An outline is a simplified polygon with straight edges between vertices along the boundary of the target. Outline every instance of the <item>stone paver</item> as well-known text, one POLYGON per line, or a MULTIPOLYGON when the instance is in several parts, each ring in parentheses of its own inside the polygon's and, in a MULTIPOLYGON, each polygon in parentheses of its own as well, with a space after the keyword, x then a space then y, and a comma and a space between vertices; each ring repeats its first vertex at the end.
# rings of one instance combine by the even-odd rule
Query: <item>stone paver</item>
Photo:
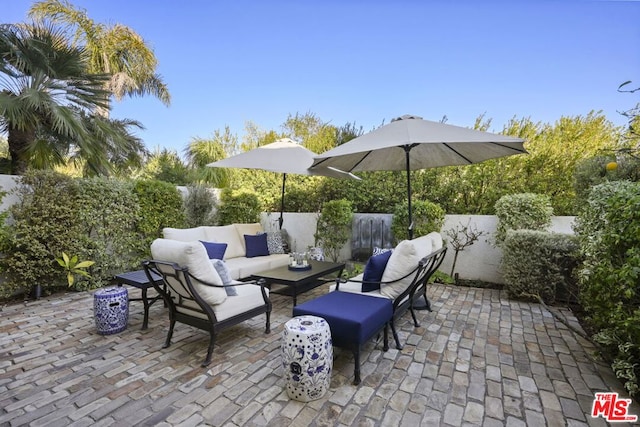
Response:
MULTIPOLYGON (((605 426, 606 421, 590 417, 590 403, 595 392, 615 391, 627 397, 610 368, 589 359, 595 348, 575 335, 540 305, 510 300, 499 290, 458 287, 434 284, 429 291, 433 312, 417 311, 420 327, 415 328, 408 314, 396 324, 405 348, 382 352, 380 343, 368 342, 362 352, 362 384, 357 387, 352 385, 353 361, 350 353, 336 348, 331 387, 323 398, 305 404, 287 398, 280 362, 280 334, 291 313, 291 299, 273 294, 272 333, 264 335, 264 316, 252 319, 219 334, 211 366, 200 368, 209 341, 206 333, 177 323, 171 348, 162 349, 169 318, 162 304, 151 306, 149 328, 142 332, 142 303, 131 301, 129 327, 123 332, 105 337, 97 334, 93 318, 93 296, 91 292, 61 294, 30 302, 9 304, 0 308, 0 426, 33 425, 177 425, 280 426, 284 425, 433 426, 538 426, 605 426)), ((298 298, 302 302, 327 291, 323 286, 298 298)), ((640 415, 640 407, 634 403, 630 413, 640 415)), ((563 314, 577 325, 571 313, 563 308, 563 314)), ((133 298, 139 290, 129 289, 133 298)))

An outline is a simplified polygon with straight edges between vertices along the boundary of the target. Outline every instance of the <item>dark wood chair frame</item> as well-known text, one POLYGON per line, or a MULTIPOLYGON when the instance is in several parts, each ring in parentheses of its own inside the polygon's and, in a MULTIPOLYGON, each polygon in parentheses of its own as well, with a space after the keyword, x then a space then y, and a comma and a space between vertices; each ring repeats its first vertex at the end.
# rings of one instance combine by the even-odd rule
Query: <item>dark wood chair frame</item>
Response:
MULTIPOLYGON (((180 322, 209 332, 210 340, 206 357, 201 366, 205 367, 210 365, 216 336, 218 332, 264 313, 266 317, 266 324, 265 333, 270 333, 270 316, 272 309, 272 304, 267 294, 264 280, 241 282, 232 286, 259 286, 264 300, 264 305, 259 306, 242 313, 223 320, 218 321, 212 307, 198 294, 191 281, 197 279, 191 275, 186 267, 182 267, 174 263, 155 260, 143 261, 144 269, 151 281, 152 273, 162 276, 163 285, 159 285, 156 281, 152 281, 155 289, 162 296, 168 307, 169 311, 170 325, 166 340, 163 349, 170 346, 174 328, 176 322, 180 322), (206 316, 206 319, 184 313, 180 309, 198 312, 206 316), (183 289, 179 289, 172 285, 169 276, 182 284, 183 289), (200 310, 192 305, 185 305, 189 301, 195 302, 200 310), (160 268, 161 266, 169 267, 169 269, 160 268)), ((224 288, 224 286, 209 283, 197 278, 200 283, 210 286, 224 288)))
POLYGON ((422 297, 426 302, 428 311, 431 311, 429 300, 427 298, 426 291, 429 280, 442 263, 446 254, 447 248, 446 246, 433 252, 420 260, 415 268, 410 272, 397 280, 384 282, 376 282, 348 279, 336 279, 336 290, 339 290, 340 283, 350 282, 381 285, 390 285, 406 278, 413 276, 411 283, 400 295, 393 300, 393 315, 389 323, 396 343, 396 348, 400 350, 402 349, 395 325, 395 319, 399 318, 409 309, 416 328, 420 326, 415 313, 414 303, 422 297))

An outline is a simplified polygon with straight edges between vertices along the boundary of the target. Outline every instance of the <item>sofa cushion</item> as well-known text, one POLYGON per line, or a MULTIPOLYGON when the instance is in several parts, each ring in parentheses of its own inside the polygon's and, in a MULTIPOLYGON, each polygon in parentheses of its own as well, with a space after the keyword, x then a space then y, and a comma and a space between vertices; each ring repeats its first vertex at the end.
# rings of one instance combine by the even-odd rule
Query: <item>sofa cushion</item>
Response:
POLYGON ((206 237, 205 227, 201 226, 201 227, 190 228, 184 229, 173 228, 167 227, 163 228, 163 237, 166 239, 188 242, 199 240, 208 240, 206 237))
MULTIPOLYGON (((245 257, 235 257, 237 258, 232 258, 224 260, 227 270, 233 280, 238 280, 243 278, 246 276, 241 276, 240 272, 240 268, 244 263, 248 259, 245 257)), ((211 260, 212 263, 215 260, 211 260)))
POLYGON ((411 274, 407 277, 403 277, 416 269, 420 260, 428 255, 432 252, 432 236, 427 235, 411 240, 404 240, 399 243, 393 251, 390 257, 382 277, 382 282, 395 282, 386 285, 382 285, 380 290, 381 294, 393 299, 399 296, 403 291, 409 287, 415 275, 411 274))
POLYGON ((225 262, 221 259, 213 259, 211 262, 214 267, 216 271, 219 275, 225 288, 224 288, 228 296, 233 296, 237 295, 237 291, 236 291, 234 286, 232 286, 233 280, 225 262))
POLYGON ((215 259, 222 260, 226 251, 228 245, 225 243, 208 242, 200 240, 202 241, 199 241, 203 244, 207 252, 209 259, 215 259))
POLYGON ((195 289, 205 301, 212 305, 219 304, 225 301, 227 295, 223 288, 219 288, 208 285, 202 282, 208 282, 219 286, 223 285, 222 280, 210 262, 204 247, 199 241, 183 242, 177 240, 165 239, 156 239, 151 246, 152 257, 156 260, 172 262, 189 269, 189 273, 194 277, 192 281, 195 289))
POLYGON ((438 232, 432 232, 427 235, 427 236, 431 238, 432 244, 432 251, 436 251, 442 248, 443 246, 443 240, 441 234, 438 232))
POLYGON ((246 248, 246 258, 252 258, 262 256, 268 256, 269 252, 267 244, 267 235, 264 233, 256 235, 244 235, 244 239, 246 248))
POLYGON ((429 255, 433 250, 433 237, 431 233, 414 239, 413 238, 412 242, 415 246, 417 255, 419 256, 419 260, 429 255))
POLYGON ((263 228, 260 223, 235 223, 234 226, 236 230, 239 239, 246 254, 246 245, 243 236, 246 235, 253 235, 260 234, 264 232, 263 228))
POLYGON ((273 231, 269 232, 266 232, 267 238, 267 243, 269 254, 284 254, 285 252, 283 245, 282 235, 280 231, 273 231))
POLYGON ((269 265, 269 269, 272 269, 284 266, 287 266, 289 263, 289 258, 288 254, 273 254, 275 255, 271 255, 268 257, 269 265))
POLYGON ((244 245, 239 236, 234 225, 228 225, 224 226, 209 226, 203 227, 206 238, 201 240, 211 241, 221 243, 227 243, 227 248, 224 259, 226 260, 232 258, 245 256, 244 245))
MULTIPOLYGON (((352 280, 363 281, 363 273, 360 274, 353 277, 345 283, 340 283, 338 290, 341 291, 355 293, 362 293, 362 284, 359 282, 349 281, 352 280)), ((374 290, 366 293, 366 295, 384 298, 388 298, 388 297, 381 295, 379 290, 374 290)), ((329 291, 332 292, 336 290, 336 284, 334 283, 329 286, 329 291)))
MULTIPOLYGON (((253 284, 245 284, 239 283, 234 286, 238 295, 227 297, 224 303, 212 307, 216 315, 217 320, 221 321, 236 315, 247 312, 253 308, 261 307, 265 305, 260 286, 253 284)), ((265 289, 267 296, 269 290, 265 289)))
POLYGON ((362 292, 369 292, 380 288, 380 282, 387 263, 392 253, 391 251, 387 251, 369 258, 365 267, 363 275, 365 282, 375 282, 373 283, 362 283, 362 292))

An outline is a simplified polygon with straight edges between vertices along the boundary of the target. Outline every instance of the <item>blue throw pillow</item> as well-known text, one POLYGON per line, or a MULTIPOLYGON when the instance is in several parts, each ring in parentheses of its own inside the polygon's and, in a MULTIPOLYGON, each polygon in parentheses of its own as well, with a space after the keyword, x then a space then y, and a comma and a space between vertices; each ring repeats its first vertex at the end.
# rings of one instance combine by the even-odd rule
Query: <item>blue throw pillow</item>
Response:
POLYGON ((388 251, 377 255, 370 257, 365 267, 363 277, 363 281, 368 282, 378 282, 376 283, 362 283, 362 292, 369 292, 380 289, 380 282, 388 261, 393 251, 388 251))
POLYGON ((269 252, 267 242, 267 233, 256 235, 244 235, 245 242, 246 248, 246 257, 249 258, 261 256, 268 256, 269 252))
POLYGON ((209 259, 218 259, 222 260, 226 251, 228 245, 225 243, 208 242, 204 241, 200 241, 204 246, 207 252, 209 259))

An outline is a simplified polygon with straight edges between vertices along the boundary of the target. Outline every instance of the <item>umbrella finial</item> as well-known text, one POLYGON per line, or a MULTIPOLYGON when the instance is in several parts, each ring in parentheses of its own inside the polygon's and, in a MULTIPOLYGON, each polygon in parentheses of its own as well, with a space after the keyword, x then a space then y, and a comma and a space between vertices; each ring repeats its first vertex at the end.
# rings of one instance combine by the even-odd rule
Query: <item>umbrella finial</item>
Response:
POLYGON ((406 114, 405 115, 395 118, 391 120, 393 122, 401 120, 412 119, 416 119, 421 120, 424 118, 419 116, 406 114))

